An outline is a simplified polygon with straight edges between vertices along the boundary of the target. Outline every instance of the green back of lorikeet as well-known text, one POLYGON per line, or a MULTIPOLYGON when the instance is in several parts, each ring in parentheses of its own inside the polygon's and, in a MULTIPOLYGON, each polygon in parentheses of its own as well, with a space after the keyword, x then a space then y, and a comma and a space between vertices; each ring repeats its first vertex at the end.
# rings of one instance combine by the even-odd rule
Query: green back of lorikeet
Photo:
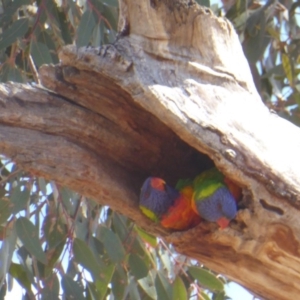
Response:
POLYGON ((193 179, 180 179, 177 183, 175 188, 180 191, 189 186, 193 188, 194 192, 196 192, 199 200, 206 197, 215 192, 215 190, 219 188, 221 186, 225 186, 224 181, 225 176, 216 168, 213 168, 206 171, 205 171, 193 179))
POLYGON ((200 201, 212 195, 218 188, 226 186, 224 180, 225 176, 217 169, 215 167, 204 172, 199 175, 193 180, 194 198, 196 201, 200 201))

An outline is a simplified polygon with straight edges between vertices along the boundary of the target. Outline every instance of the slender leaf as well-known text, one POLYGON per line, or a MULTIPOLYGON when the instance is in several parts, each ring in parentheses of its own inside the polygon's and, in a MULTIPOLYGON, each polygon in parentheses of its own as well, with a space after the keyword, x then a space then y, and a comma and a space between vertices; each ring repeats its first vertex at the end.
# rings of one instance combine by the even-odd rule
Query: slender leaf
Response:
POLYGON ((100 275, 100 271, 101 273, 100 267, 93 253, 86 243, 83 241, 77 238, 75 238, 73 242, 73 248, 74 258, 76 262, 80 264, 89 271, 90 271, 93 276, 93 277, 95 281, 100 275))
POLYGON ((92 282, 87 281, 86 283, 87 285, 87 297, 85 298, 93 300, 97 300, 101 299, 101 295, 99 291, 97 290, 96 285, 92 282))
POLYGON ((65 209, 67 210, 68 214, 72 216, 74 213, 77 206, 77 203, 79 200, 78 194, 72 191, 65 187, 61 189, 60 192, 62 198, 62 202, 65 209))
POLYGON ((83 291, 84 293, 83 287, 81 286, 71 278, 67 275, 62 276, 61 285, 65 295, 67 298, 68 299, 84 300, 83 291))
POLYGON ((0 199, 0 225, 6 222, 10 215, 11 215, 13 206, 9 199, 8 199, 4 197, 0 199))
POLYGON ((135 229, 138 233, 144 242, 148 243, 148 244, 154 248, 157 246, 157 241, 156 237, 153 237, 155 236, 149 234, 145 231, 139 227, 137 226, 135 226, 135 229))
POLYGON ((132 254, 130 254, 128 262, 132 273, 134 275, 136 279, 140 279, 146 276, 147 276, 149 270, 145 263, 143 259, 141 259, 138 255, 132 254))
POLYGON ((89 220, 86 218, 77 218, 76 222, 75 223, 75 233, 78 238, 84 241, 89 234, 89 220))
MULTIPOLYGON (((137 285, 135 279, 134 281, 132 277, 130 281, 130 282, 126 289, 125 294, 130 296, 125 299, 129 298, 131 300, 141 300, 140 293, 139 293, 137 285)), ((145 297, 143 297, 143 299, 148 299, 145 297)), ((155 298, 150 298, 153 299, 157 299, 155 298)))
POLYGON ((284 53, 281 54, 282 65, 285 72, 285 74, 288 80, 290 85, 293 86, 294 84, 293 67, 290 59, 289 56, 284 53))
POLYGON ((45 179, 41 177, 38 178, 38 183, 40 191, 42 192, 45 197, 47 193, 47 185, 45 179))
POLYGON ((17 40, 17 38, 24 36, 28 29, 29 23, 28 19, 26 18, 21 18, 13 23, 8 29, 4 31, 2 35, 0 35, 0 50, 7 48, 9 46, 17 40))
POLYGON ((210 0, 196 0, 196 2, 203 6, 210 7, 210 0))
POLYGON ((107 253, 113 262, 121 262, 125 257, 125 251, 121 242, 118 236, 113 232, 107 228, 102 226, 101 231, 101 238, 102 240, 107 253))
POLYGON ((6 229, 6 236, 1 245, 0 252, 0 288, 5 280, 5 276, 9 269, 11 264, 13 254, 15 247, 17 236, 14 224, 12 223, 13 225, 9 228, 6 229))
POLYGON ((112 29, 117 30, 118 16, 118 10, 114 7, 109 6, 105 5, 104 6, 103 13, 106 17, 108 21, 110 26, 109 29, 112 29))
POLYGON ((201 297, 204 298, 200 300, 211 300, 211 296, 210 298, 206 293, 202 291, 200 294, 201 294, 201 297))
POLYGON ((50 64, 53 62, 52 58, 50 54, 49 48, 44 44, 43 43, 32 40, 31 43, 30 52, 34 61, 37 66, 38 67, 39 67, 44 64, 50 64))
POLYGON ((41 292, 41 296, 42 300, 49 300, 47 299, 55 300, 59 300, 59 287, 60 289, 59 281, 56 274, 52 274, 51 276, 44 281, 45 286, 42 290, 41 292))
POLYGON ((96 24, 93 11, 89 10, 87 10, 83 14, 79 25, 77 29, 77 35, 76 44, 78 47, 87 46, 89 43, 91 39, 93 30, 96 24))
POLYGON ((141 287, 151 299, 157 299, 157 292, 155 286, 154 280, 154 276, 156 276, 156 272, 153 270, 152 270, 147 274, 149 275, 139 280, 138 281, 138 282, 141 287))
POLYGON ((116 0, 105 0, 104 2, 109 5, 117 7, 118 5, 118 1, 116 0))
MULTIPOLYGON (((59 11, 58 13, 58 17, 59 19, 61 32, 62 38, 65 44, 72 44, 73 40, 72 41, 72 36, 73 30, 70 30, 71 26, 70 21, 67 17, 63 12, 59 11)), ((73 4, 73 1, 72 2, 73 4)))
POLYGON ((222 292, 220 292, 214 295, 214 300, 224 300, 228 299, 228 298, 223 290, 222 292))
POLYGON ((35 284, 35 280, 32 267, 32 258, 29 252, 25 247, 24 245, 20 247, 16 252, 20 262, 27 275, 28 279, 30 280, 31 284, 35 284))
POLYGON ((27 273, 23 266, 19 264, 13 263, 12 263, 9 270, 9 274, 15 279, 16 279, 19 284, 25 289, 28 291, 32 290, 31 289, 31 283, 27 275, 27 273))
POLYGON ((158 272, 155 279, 155 286, 158 298, 159 299, 163 299, 168 300, 166 299, 171 299, 171 286, 167 281, 164 276, 161 272, 158 272))
POLYGON ((44 3, 46 10, 47 18, 48 16, 47 20, 51 25, 53 27, 55 35, 58 37, 60 35, 59 24, 60 26, 59 19, 59 13, 57 5, 57 2, 54 0, 48 0, 44 2, 44 3))
POLYGON ((95 282, 97 289, 100 292, 101 298, 97 299, 100 300, 105 299, 105 298, 108 288, 109 283, 110 283, 115 270, 115 265, 116 264, 112 263, 110 264, 104 268, 101 269, 101 272, 99 277, 100 279, 95 282))
POLYGON ((182 280, 179 276, 177 276, 173 283, 172 288, 172 300, 184 300, 188 299, 188 296, 186 288, 182 280))
POLYGON ((111 285, 112 283, 112 289, 115 299, 123 299, 124 297, 125 290, 128 285, 128 281, 127 274, 124 270, 120 265, 117 265, 115 269, 115 271, 113 275, 111 285))
POLYGON ((26 188, 24 190, 20 190, 24 187, 22 183, 20 181, 18 185, 18 186, 13 189, 10 199, 11 203, 13 204, 12 213, 16 214, 17 213, 27 208, 27 206, 29 199, 30 195, 30 191, 26 188))
POLYGON ((128 238, 129 237, 129 233, 128 228, 126 222, 127 222, 127 218, 117 213, 113 213, 113 228, 116 234, 118 235, 121 240, 124 240, 128 238))
POLYGON ((189 273, 193 276, 192 277, 198 281, 200 285, 201 285, 213 291, 220 291, 220 292, 224 290, 224 285, 222 281, 217 278, 216 277, 216 276, 207 270, 206 270, 202 268, 192 266, 188 268, 189 273))
POLYGON ((15 66, 15 65, 8 61, 7 62, 3 64, 1 71, 1 80, 4 82, 10 81, 19 82, 21 83, 24 82, 23 76, 20 69, 15 66))
POLYGON ((16 222, 16 228, 17 234, 18 236, 29 253, 36 257, 41 263, 46 264, 46 261, 47 262, 45 253, 44 253, 40 244, 38 232, 36 228, 28 219, 24 217, 20 217, 16 222))
POLYGON ((0 285, 0 299, 3 300, 5 299, 5 297, 7 289, 7 284, 5 283, 2 285, 0 285))
POLYGON ((48 243, 48 247, 51 249, 56 247, 62 242, 66 240, 67 234, 67 228, 66 226, 61 220, 50 214, 48 214, 45 218, 43 224, 43 231, 45 236, 48 243))
POLYGON ((171 262, 171 257, 169 253, 163 248, 162 247, 159 251, 160 257, 161 260, 168 273, 168 276, 171 277, 175 277, 174 274, 174 265, 172 261, 171 262))
POLYGON ((103 31, 101 29, 101 25, 96 24, 93 30, 92 37, 92 41, 91 45, 94 47, 98 47, 101 46, 102 42, 103 35, 103 31))
POLYGON ((56 247, 51 249, 47 249, 46 253, 47 263, 48 261, 47 265, 41 265, 45 267, 44 271, 45 277, 47 277, 51 274, 52 274, 54 266, 58 260, 63 251, 65 247, 65 241, 62 241, 61 243, 56 246, 56 247))

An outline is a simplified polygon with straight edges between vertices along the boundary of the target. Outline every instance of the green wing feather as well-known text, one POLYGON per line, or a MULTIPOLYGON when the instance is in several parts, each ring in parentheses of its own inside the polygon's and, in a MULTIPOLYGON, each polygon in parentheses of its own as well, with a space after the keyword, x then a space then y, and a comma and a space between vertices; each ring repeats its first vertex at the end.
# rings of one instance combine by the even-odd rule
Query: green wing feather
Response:
POLYGON ((218 169, 214 168, 205 171, 196 177, 193 182, 194 191, 194 198, 196 201, 200 201, 210 196, 214 193, 217 192, 215 191, 221 187, 227 186, 224 183, 224 176, 218 169))
POLYGON ((186 187, 191 185, 194 191, 193 199, 196 201, 201 201, 215 193, 220 187, 223 187, 227 185, 224 182, 224 180, 225 176, 215 167, 203 172, 199 175, 193 180, 189 179, 181 179, 177 182, 176 187, 177 190, 181 191, 186 187))

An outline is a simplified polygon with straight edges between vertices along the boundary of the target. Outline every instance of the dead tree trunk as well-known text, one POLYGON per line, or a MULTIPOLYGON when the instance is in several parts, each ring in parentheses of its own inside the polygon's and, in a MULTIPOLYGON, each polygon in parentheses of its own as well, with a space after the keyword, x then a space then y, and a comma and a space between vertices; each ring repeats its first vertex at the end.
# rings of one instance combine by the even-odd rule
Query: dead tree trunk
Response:
POLYGON ((44 66, 39 70, 43 85, 54 92, 37 87, 13 84, 0 85, 0 152, 10 156, 26 170, 38 175, 53 179, 128 216, 141 226, 173 243, 180 252, 200 260, 208 267, 227 276, 262 297, 270 299, 297 299, 300 293, 300 211, 300 167, 299 162, 300 130, 291 124, 268 111, 261 101, 254 87, 250 72, 234 29, 227 20, 215 17, 208 9, 201 8, 192 1, 168 0, 125 0, 121 3, 120 24, 120 38, 112 45, 107 45, 99 49, 76 49, 72 46, 64 48, 60 54, 61 64, 56 66, 44 66), (213 224, 204 223, 186 232, 171 233, 148 221, 138 210, 139 187, 146 176, 153 175, 163 177, 172 184, 179 178, 196 175, 213 163, 234 181, 244 188, 244 206, 228 229, 221 231, 213 224))

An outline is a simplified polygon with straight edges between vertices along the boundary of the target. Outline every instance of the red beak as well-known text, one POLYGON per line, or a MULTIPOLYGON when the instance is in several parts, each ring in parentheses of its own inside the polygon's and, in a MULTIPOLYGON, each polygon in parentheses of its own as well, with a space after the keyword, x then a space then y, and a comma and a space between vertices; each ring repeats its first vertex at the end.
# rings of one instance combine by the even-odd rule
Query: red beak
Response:
POLYGON ((230 220, 226 219, 228 218, 222 217, 221 218, 217 220, 217 223, 220 227, 222 229, 226 228, 228 226, 230 222, 230 220))

